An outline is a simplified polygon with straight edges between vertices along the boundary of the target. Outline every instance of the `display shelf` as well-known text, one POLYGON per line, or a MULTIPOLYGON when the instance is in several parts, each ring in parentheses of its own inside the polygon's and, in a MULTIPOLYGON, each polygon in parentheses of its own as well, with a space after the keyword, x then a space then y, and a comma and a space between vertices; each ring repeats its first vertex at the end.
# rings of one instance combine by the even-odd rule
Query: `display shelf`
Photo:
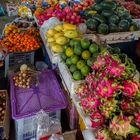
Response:
POLYGON ((44 44, 44 45, 49 57, 52 64, 56 64, 60 61, 60 57, 58 53, 53 53, 49 48, 47 41, 43 32, 42 31, 41 29, 40 31, 40 35, 44 44))
POLYGON ((140 36, 140 31, 135 31, 133 32, 125 32, 111 33, 106 35, 96 34, 97 35, 91 34, 85 34, 85 37, 86 35, 89 39, 93 39, 93 36, 95 36, 101 40, 101 42, 108 44, 111 44, 124 42, 128 42, 136 40, 138 40, 138 39, 140 36))

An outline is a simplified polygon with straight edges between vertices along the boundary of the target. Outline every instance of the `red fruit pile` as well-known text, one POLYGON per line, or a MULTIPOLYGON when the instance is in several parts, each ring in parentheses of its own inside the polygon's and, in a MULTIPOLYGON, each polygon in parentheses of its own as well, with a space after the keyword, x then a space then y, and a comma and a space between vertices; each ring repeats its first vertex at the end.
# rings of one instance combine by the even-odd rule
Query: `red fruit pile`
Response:
POLYGON ((94 0, 85 0, 84 3, 76 4, 74 4, 73 8, 74 12, 78 13, 80 10, 84 10, 88 8, 92 5, 94 4, 94 0))
POLYGON ((125 8, 129 11, 130 11, 130 14, 135 18, 140 18, 140 6, 136 4, 134 3, 136 2, 126 2, 124 5, 125 8))
POLYGON ((61 21, 67 22, 72 24, 76 24, 83 23, 83 19, 81 19, 81 17, 70 8, 68 7, 63 8, 65 9, 61 9, 59 5, 54 6, 52 9, 52 7, 48 9, 43 13, 37 17, 39 21, 38 24, 41 25, 45 22, 43 21, 45 21, 52 17, 56 17, 61 21))
POLYGON ((140 18, 140 6, 138 5, 134 2, 133 1, 127 2, 119 0, 117 0, 117 2, 127 9, 133 17, 133 18, 137 18, 135 19, 140 18))

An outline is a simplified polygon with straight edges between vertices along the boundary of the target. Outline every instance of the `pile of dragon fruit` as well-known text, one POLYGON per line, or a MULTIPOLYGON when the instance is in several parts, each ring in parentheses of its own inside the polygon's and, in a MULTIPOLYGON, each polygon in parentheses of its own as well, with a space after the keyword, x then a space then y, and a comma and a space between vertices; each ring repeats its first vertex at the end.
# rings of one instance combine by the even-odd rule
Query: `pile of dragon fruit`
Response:
POLYGON ((131 59, 127 57, 127 55, 119 53, 113 53, 113 54, 108 51, 98 57, 94 63, 92 67, 93 72, 89 74, 86 78, 85 83, 77 90, 77 94, 80 99, 80 104, 86 114, 89 115, 92 123, 92 127, 95 128, 96 135, 98 140, 140 140, 140 83, 134 79, 136 72, 136 68, 131 59))

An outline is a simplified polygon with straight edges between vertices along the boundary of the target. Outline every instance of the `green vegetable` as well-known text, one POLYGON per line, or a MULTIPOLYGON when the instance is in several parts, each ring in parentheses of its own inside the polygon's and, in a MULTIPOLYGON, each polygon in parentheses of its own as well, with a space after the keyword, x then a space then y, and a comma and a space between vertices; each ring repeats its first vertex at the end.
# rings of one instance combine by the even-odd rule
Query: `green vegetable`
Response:
POLYGON ((95 3, 99 3, 103 1, 104 0, 95 0, 95 3))
POLYGON ((109 19, 109 23, 111 23, 118 24, 119 22, 119 17, 116 15, 112 15, 109 19))
POLYGON ((99 14, 102 10, 102 8, 101 4, 95 4, 92 8, 92 9, 97 11, 99 14))
POLYGON ((116 2, 112 1, 104 1, 101 3, 102 9, 107 10, 115 10, 117 6, 116 2))
POLYGON ((94 19, 101 23, 106 23, 106 19, 102 16, 98 14, 97 14, 93 16, 94 19))
POLYGON ((116 32, 118 32, 118 26, 116 24, 112 23, 109 24, 109 29, 111 33, 116 32))
POLYGON ((103 10, 101 14, 103 16, 107 18, 108 18, 113 15, 113 11, 109 10, 103 10))
POLYGON ((126 32, 124 31, 128 31, 130 24, 128 21, 129 20, 121 20, 118 25, 119 29, 119 31, 126 32))
POLYGON ((116 13, 119 17, 120 17, 124 16, 127 12, 125 8, 124 10, 124 7, 119 6, 118 8, 117 6, 116 13))
POLYGON ((102 23, 102 24, 99 25, 97 31, 98 29, 98 33, 101 34, 108 34, 109 30, 109 28, 107 24, 102 23))
POLYGON ((86 23, 88 29, 92 30, 90 31, 95 31, 97 27, 98 23, 98 21, 94 19, 88 19, 86 23))

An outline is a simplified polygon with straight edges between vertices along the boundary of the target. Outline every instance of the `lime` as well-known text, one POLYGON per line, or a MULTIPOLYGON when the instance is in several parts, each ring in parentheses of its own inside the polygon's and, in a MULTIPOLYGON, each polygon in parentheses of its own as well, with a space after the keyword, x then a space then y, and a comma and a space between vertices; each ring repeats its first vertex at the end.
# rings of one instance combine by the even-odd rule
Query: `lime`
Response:
POLYGON ((66 44, 64 46, 64 50, 66 50, 69 46, 70 45, 66 44))
POLYGON ((78 62, 79 58, 77 55, 73 55, 71 58, 71 60, 72 64, 76 64, 78 62))
POLYGON ((77 69, 76 65, 72 64, 70 67, 70 72, 74 73, 77 69))
POLYGON ((64 61, 68 58, 67 57, 63 51, 61 54, 62 61, 63 59, 64 61))
POLYGON ((74 53, 72 48, 70 47, 68 47, 65 52, 65 53, 67 57, 71 57, 74 53))
POLYGON ((81 72, 83 76, 87 76, 88 75, 90 71, 90 67, 89 67, 85 65, 85 67, 84 65, 81 69, 81 72))
POLYGON ((89 47, 89 51, 92 53, 98 52, 98 45, 96 43, 92 43, 89 47))
POLYGON ((86 50, 82 52, 82 58, 87 60, 88 59, 90 58, 91 54, 88 50, 86 50))
POLYGON ((92 56, 95 58, 97 58, 99 55, 99 53, 94 53, 92 56))
POLYGON ((79 40, 74 40, 74 47, 82 46, 81 45, 81 41, 79 40))
POLYGON ((74 49, 74 53, 77 55, 81 55, 82 51, 82 50, 81 46, 75 46, 74 49))
POLYGON ((72 58, 67 58, 66 60, 66 64, 68 67, 72 64, 71 59, 72 58))
POLYGON ((74 45, 75 40, 71 39, 69 43, 72 48, 74 45))
POLYGON ((81 45, 83 49, 88 49, 90 45, 90 41, 87 39, 82 39, 81 41, 81 45))
POLYGON ((93 57, 89 58, 87 61, 87 65, 90 67, 93 65, 95 58, 93 57))
POLYGON ((82 79, 82 75, 80 71, 75 71, 73 74, 74 81, 75 80, 81 80, 82 79))
POLYGON ((77 68, 80 69, 87 64, 85 62, 84 60, 79 60, 77 63, 77 68))

